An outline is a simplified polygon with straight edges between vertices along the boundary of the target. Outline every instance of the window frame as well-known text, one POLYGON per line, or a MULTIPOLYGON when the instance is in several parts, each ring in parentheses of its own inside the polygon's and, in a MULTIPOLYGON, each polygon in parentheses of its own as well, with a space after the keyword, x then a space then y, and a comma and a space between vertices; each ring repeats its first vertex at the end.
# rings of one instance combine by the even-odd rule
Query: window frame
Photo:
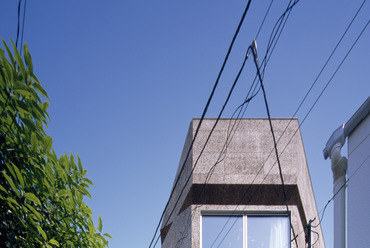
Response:
MULTIPOLYGON (((284 217, 288 218, 288 240, 291 240, 291 225, 290 221, 291 213, 284 211, 247 211, 249 212, 241 211, 202 211, 200 215, 200 248, 208 248, 203 246, 203 217, 218 217, 216 216, 225 217, 241 217, 242 219, 243 231, 242 229, 243 235, 243 248, 248 248, 248 225, 247 227, 248 221, 248 217, 284 217)), ((292 247, 290 242, 287 248, 292 247)))

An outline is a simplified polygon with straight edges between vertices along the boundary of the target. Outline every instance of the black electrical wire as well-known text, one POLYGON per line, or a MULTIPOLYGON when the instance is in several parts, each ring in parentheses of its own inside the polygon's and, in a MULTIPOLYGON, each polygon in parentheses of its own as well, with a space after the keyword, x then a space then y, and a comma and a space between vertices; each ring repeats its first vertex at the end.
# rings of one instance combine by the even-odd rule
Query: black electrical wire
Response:
MULTIPOLYGON (((298 111, 301 107, 303 103, 306 99, 308 95, 317 81, 323 71, 333 55, 341 42, 361 9, 366 1, 367 0, 364 0, 344 32, 340 39, 322 68, 313 83, 303 99, 293 115, 294 117, 298 111)), ((322 95, 341 66, 362 34, 367 27, 369 23, 369 20, 368 22, 363 29, 345 56, 324 88, 316 100, 314 104, 313 104, 301 123, 300 122, 299 128, 300 128, 322 95)), ((282 153, 286 150, 285 149, 289 144, 291 142, 292 138, 291 138, 284 149, 281 153, 282 153)), ((282 136, 285 132, 290 123, 290 121, 282 134, 282 136)), ((327 206, 331 200, 329 200, 324 209, 324 213, 327 206)), ((298 130, 298 128, 292 136, 293 138, 296 133, 298 130)), ((293 118, 292 116, 291 121, 293 118)))
POLYGON ((252 0, 249 0, 247 5, 237 29, 230 45, 226 56, 213 88, 210 96, 208 100, 199 123, 195 134, 191 144, 185 160, 180 171, 170 195, 164 210, 162 213, 161 217, 158 224, 153 237, 149 246, 149 248, 152 246, 154 240, 156 235, 157 235, 159 228, 164 216, 166 210, 169 204, 171 198, 181 175, 191 151, 194 142, 202 122, 207 111, 212 98, 217 87, 218 83, 223 71, 234 43, 238 34, 245 17, 250 5, 251 1, 252 0))
POLYGON ((316 240, 309 248, 314 247, 315 244, 319 241, 320 237, 319 233, 313 230, 310 230, 317 235, 317 239, 316 240))
MULTIPOLYGON (((367 0, 365 0, 360 7, 353 18, 352 19, 350 23, 347 27, 344 33, 338 42, 336 46, 320 71, 314 82, 311 86, 309 90, 306 94, 304 98, 301 102, 299 106, 293 115, 294 116, 298 111, 307 97, 311 90, 313 86, 316 82, 325 68, 328 62, 329 61, 339 45, 359 12, 366 1, 367 0)), ((305 116, 302 122, 300 123, 299 128, 300 128, 318 101, 321 96, 328 86, 339 69, 359 39, 364 31, 367 27, 369 23, 369 20, 353 44, 343 59, 324 88, 319 95, 314 103, 311 107, 307 114, 305 116)), ((289 144, 291 142, 292 138, 291 138, 282 152, 282 154, 285 150, 285 149, 289 144)), ((282 135, 283 135, 288 126, 289 126, 290 122, 289 122, 282 135)), ((298 128, 295 133, 291 136, 293 137, 298 130, 298 128)), ((291 121, 294 118, 292 117, 291 121)))
MULTIPOLYGON (((306 119, 311 112, 314 107, 317 103, 320 98, 329 85, 332 80, 350 53, 360 38, 370 22, 370 20, 369 20, 364 27, 344 57, 325 86, 318 96, 313 104, 307 113, 297 129, 281 153, 282 154, 285 150, 285 149, 290 143, 292 139, 296 133, 303 124, 306 119)), ((324 214, 326 209, 328 205, 332 200, 335 196, 341 190, 338 190, 334 196, 328 201, 324 208, 324 209, 323 213, 324 214)), ((322 217, 323 218, 323 214, 322 216, 318 225, 312 227, 317 227, 321 222, 322 217)), ((341 186, 341 188, 345 186, 345 184, 341 186)))
MULTIPOLYGON (((324 216, 326 210, 328 206, 339 192, 348 185, 349 182, 352 178, 354 176, 370 157, 370 155, 369 154, 365 160, 361 163, 353 173, 346 181, 333 195, 328 201, 324 207, 320 212, 322 212, 321 217, 317 216, 313 219, 319 218, 319 223, 316 225, 312 225, 311 224, 312 228, 316 228, 320 226, 324 216)), ((359 146, 361 144, 370 136, 368 135, 367 137, 363 139, 360 143, 348 156, 354 152, 359 146)), ((303 233, 304 229, 302 232, 297 235, 298 236, 303 233)))
MULTIPOLYGON (((297 0, 294 4, 297 2, 298 2, 297 0)), ((280 33, 281 35, 281 30, 280 33)), ((291 9, 291 8, 290 7, 290 9, 291 9)), ((284 24, 285 24, 285 23, 284 22, 284 24)), ((356 40, 356 42, 357 42, 357 41, 356 40)), ((276 46, 276 43, 275 44, 276 46)), ((270 54, 270 56, 271 56, 271 55, 270 54)), ((157 240, 158 240, 158 239, 157 238, 157 240)))
MULTIPOLYGON (((181 192, 180 191, 180 196, 182 195, 183 191, 185 188, 190 179, 193 172, 196 167, 201 156, 204 151, 207 144, 208 143, 213 132, 220 119, 223 112, 229 100, 234 89, 245 66, 245 64, 249 56, 249 52, 247 51, 245 58, 239 71, 235 79, 226 99, 222 108, 204 144, 202 149, 196 160, 192 169, 185 183, 181 192)), ((215 166, 220 163, 220 157, 223 152, 224 148, 226 145, 228 139, 228 137, 224 146, 221 151, 220 155, 215 164, 210 170, 207 176, 205 181, 204 186, 200 195, 199 200, 202 198, 208 181, 214 170, 215 166)), ((174 207, 172 211, 170 214, 171 216, 175 208, 174 207)), ((177 205, 178 200, 179 202, 180 197, 179 197, 175 205, 177 205)), ((183 241, 183 238, 179 239, 183 241)))
POLYGON ((21 39, 20 54, 21 55, 22 55, 23 41, 24 28, 25 24, 25 20, 26 8, 27 0, 25 0, 24 4, 23 15, 23 21, 22 26, 21 39))
MULTIPOLYGON (((308 112, 303 120, 297 129, 294 133, 281 153, 282 154, 290 143, 292 139, 295 135, 306 119, 322 94, 325 90, 340 67, 351 51, 354 46, 357 42, 360 37, 366 28, 369 23, 369 21, 365 26, 360 34, 342 61, 333 75, 329 81, 326 86, 321 93, 314 104, 311 108, 309 112, 308 112)), ((325 210, 330 201, 329 201, 325 207, 324 210, 325 213, 325 210)), ((296 234, 293 240, 296 240, 297 235, 296 234)), ((269 173, 271 170, 274 165, 270 168, 269 173)), ((347 29, 345 32, 349 29, 347 27, 347 29)), ((285 132, 285 131, 287 128, 283 131, 285 132)), ((282 134, 280 138, 281 138, 283 134, 282 134)), ((318 226, 314 226, 312 227, 316 227, 318 226)), ((351 24, 353 21, 352 19, 351 24)), ((299 106, 298 110, 300 108, 299 106)), ((289 126, 289 125, 290 124, 286 125, 289 126)), ((360 9, 362 6, 361 4, 361 6, 360 9)), ((356 14, 357 16, 357 13, 356 14)), ((259 172, 258 173, 259 175, 259 172)))
POLYGON ((354 47, 363 33, 366 29, 370 21, 370 20, 369 20, 362 30, 361 32, 358 36, 355 41, 342 60, 329 80, 313 104, 308 112, 304 118, 302 122, 306 121, 305 120, 319 100, 326 89, 329 85, 336 74, 354 47))
POLYGON ((261 30, 263 26, 267 16, 271 8, 273 1, 274 0, 271 0, 271 1, 267 10, 263 19, 263 21, 262 21, 260 26, 255 37, 255 39, 257 39, 261 30))
POLYGON ((165 213, 168 206, 171 198, 176 187, 180 177, 184 168, 189 155, 198 132, 205 115, 207 111, 212 98, 217 87, 218 83, 223 71, 227 61, 232 49, 234 43, 242 25, 244 21, 246 15, 249 9, 251 2, 251 0, 249 0, 243 14, 236 31, 234 35, 221 68, 209 98, 206 105, 199 123, 195 134, 184 162, 178 176, 176 180, 173 188, 170 194, 170 196, 165 207, 164 211, 163 211, 153 237, 149 246, 149 248, 151 247, 155 238, 157 234, 165 213))
MULTIPOLYGON (((273 50, 274 50, 277 43, 284 28, 289 16, 291 11, 294 6, 298 1, 298 0, 294 2, 293 5, 290 5, 292 1, 289 2, 288 6, 285 11, 280 17, 278 21, 281 19, 281 23, 284 19, 282 18, 284 17, 287 12, 288 14, 289 15, 285 19, 284 23, 275 42, 268 59, 270 58, 273 50)), ((249 102, 246 96, 246 100, 237 108, 241 108, 241 109, 238 115, 239 116, 242 110, 242 105, 243 107, 245 103, 249 103, 249 102)), ((268 51, 266 54, 264 58, 263 63, 266 61, 268 51)), ((254 84, 257 78, 257 73, 256 76, 254 80, 252 85, 254 84)), ((260 86, 258 90, 255 94, 256 95, 259 91, 261 88, 260 86)), ((275 34, 273 40, 272 38, 272 42, 275 40, 276 34, 275 34)), ((218 235, 216 239, 217 240, 222 231, 218 234, 218 235)), ((255 92, 256 89, 258 84, 256 84, 256 86, 253 92, 255 92)), ((242 195, 245 195, 249 190, 248 188, 245 193, 242 195)), ((270 41, 273 34, 273 31, 270 36, 270 41)), ((279 27, 276 32, 278 32, 280 27, 280 24, 279 27)), ((245 109, 242 115, 244 115, 246 108, 245 109)), ((225 226, 228 222, 227 222, 222 229, 223 230, 225 226)), ((261 28, 263 24, 263 22, 260 27, 261 30, 261 28)), ((259 174, 261 170, 261 168, 258 173, 259 174)), ((270 5, 270 7, 272 3, 271 1, 270 5)), ((219 245, 221 245, 222 241, 221 242, 219 245)), ((265 18, 267 14, 268 13, 266 13, 265 18)), ((232 215, 233 215, 235 211, 234 211, 232 215)), ((223 240, 225 238, 224 236, 223 240)), ((248 94, 249 96, 249 91, 248 94)), ((233 116, 235 113, 234 111, 234 113, 233 116)), ((253 181, 256 179, 256 176, 255 179, 253 181)), ((233 226, 235 223, 232 225, 233 226)))
MULTIPOLYGON (((275 152, 278 165, 279 173, 281 181, 284 198, 285 204, 286 204, 287 212, 289 212, 288 201, 287 203, 287 198, 284 181, 278 152, 276 139, 275 136, 274 130, 272 124, 271 117, 268 104, 265 90, 262 77, 260 71, 259 64, 258 66, 258 61, 257 48, 255 40, 254 41, 252 47, 252 52, 257 71, 257 72, 260 82, 263 94, 267 113, 271 131, 272 136, 274 144, 275 152)), ((294 238, 296 236, 294 228, 292 224, 290 215, 288 215, 290 223, 294 238)), ((296 243, 296 247, 298 247, 298 244, 296 239, 295 238, 296 243)))
MULTIPOLYGON (((18 16, 17 23, 16 43, 16 47, 18 48, 19 33, 20 29, 21 7, 22 0, 19 0, 18 4, 17 15, 18 16)), ((26 0, 24 2, 23 13, 22 26, 21 37, 20 35, 21 40, 21 43, 19 48, 20 52, 21 55, 22 53, 23 36, 24 32, 25 19, 26 9, 26 0)))
MULTIPOLYGON (((306 93, 304 97, 295 111, 286 127, 282 133, 278 141, 279 142, 281 137, 283 136, 291 122, 294 118, 300 109, 316 83, 324 70, 331 59, 333 55, 336 51, 341 42, 349 29, 353 22, 356 18, 359 12, 366 1, 366 0, 363 1, 363 2, 347 27, 345 31, 342 35, 340 39, 337 43, 335 47, 330 55, 324 64, 314 81, 311 85, 309 89, 306 93)), ((272 151, 271 151, 268 157, 271 155, 272 151)), ((278 38, 280 36, 279 34, 278 38)), ((267 62, 269 59, 268 57, 268 59, 267 62)))
POLYGON ((318 80, 322 73, 326 67, 328 63, 331 59, 333 55, 336 51, 341 42, 349 29, 356 18, 358 14, 362 8, 366 0, 364 0, 349 24, 346 29, 337 43, 335 47, 326 61, 318 74, 314 81, 311 85, 309 89, 302 100, 298 107, 292 116, 295 116, 298 112, 302 105, 305 101, 307 97, 310 93, 312 89, 318 80))
MULTIPOLYGON (((191 172, 184 186, 184 189, 189 180, 200 158, 200 157, 204 150, 217 124, 220 119, 223 112, 230 98, 234 88, 236 85, 245 66, 245 64, 249 56, 249 51, 247 51, 246 54, 245 58, 239 71, 230 90, 228 95, 222 108, 217 118, 215 123, 212 128, 202 149, 197 159, 191 172)), ((229 131, 224 145, 222 148, 218 158, 215 164, 212 166, 207 175, 200 195, 198 199, 198 202, 200 202, 205 192, 207 184, 215 168, 223 159, 221 159, 222 154, 226 152, 229 141, 230 135, 229 131)), ((176 242, 182 241, 185 238, 183 237, 176 242)), ((250 97, 249 101, 253 99, 254 96, 250 97)), ((189 224, 188 222, 186 229, 188 228, 189 224)), ((185 235, 186 237, 186 231, 185 231, 183 236, 185 235)))
POLYGON ((321 223, 323 219, 325 212, 327 208, 330 203, 341 190, 347 186, 349 182, 352 178, 364 164, 370 157, 370 155, 368 155, 366 159, 361 163, 353 173, 346 181, 338 190, 328 201, 324 207, 322 211, 322 214, 318 224, 312 227, 316 228, 321 225, 321 223))
POLYGON ((20 17, 21 1, 23 0, 19 0, 18 5, 18 10, 17 14, 18 12, 17 26, 16 41, 16 47, 18 47, 19 30, 20 22, 20 17))

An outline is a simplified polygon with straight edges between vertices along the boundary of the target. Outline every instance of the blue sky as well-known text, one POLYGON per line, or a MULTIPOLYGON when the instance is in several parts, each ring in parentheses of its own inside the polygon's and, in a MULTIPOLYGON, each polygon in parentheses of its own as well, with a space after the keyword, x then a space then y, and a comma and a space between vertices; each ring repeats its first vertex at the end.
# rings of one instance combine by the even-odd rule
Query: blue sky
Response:
MULTIPOLYGON (((53 144, 58 154, 71 153, 78 154, 96 187, 91 190, 93 200, 86 201, 93 211, 96 223, 99 213, 103 220, 103 231, 114 236, 109 247, 147 247, 151 239, 170 192, 190 121, 194 117, 200 117, 247 2, 239 0, 169 1, 86 1, 51 1, 27 1, 23 41, 27 42, 33 59, 34 70, 50 97, 50 118, 48 134, 53 137, 53 144)), ((272 117, 291 117, 318 74, 363 0, 339 1, 301 0, 293 9, 266 70, 264 81, 272 117)), ((337 127, 348 120, 369 95, 370 42, 370 29, 367 28, 303 124, 301 130, 318 209, 322 210, 332 195, 332 175, 329 161, 324 160, 322 151, 328 138, 337 127)), ((248 47, 253 41, 271 0, 261 0, 252 2, 206 117, 217 117, 248 47)), ((302 107, 296 116, 302 120, 369 19, 370 3, 365 4, 302 107)), ((7 0, 0 4, 0 37, 7 41, 16 39, 18 1, 7 0)), ((242 102, 255 74, 254 64, 249 60, 222 117, 230 117, 236 108, 242 102)), ((273 26, 287 5, 289 1, 275 1, 257 40, 259 56, 263 57, 273 26)), ((326 211, 322 226, 327 247, 333 247, 333 233, 332 203, 326 211)), ((244 117, 267 117, 261 92, 251 103, 244 117)))

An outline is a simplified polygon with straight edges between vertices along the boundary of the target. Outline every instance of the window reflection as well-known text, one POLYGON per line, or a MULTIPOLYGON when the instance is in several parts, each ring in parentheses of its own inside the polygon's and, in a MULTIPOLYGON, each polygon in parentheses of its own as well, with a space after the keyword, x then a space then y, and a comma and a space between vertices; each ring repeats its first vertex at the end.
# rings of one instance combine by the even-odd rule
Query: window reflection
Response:
POLYGON ((249 215, 240 216, 204 215, 202 218, 202 248, 282 248, 290 248, 290 228, 288 216, 278 215, 258 216, 254 215, 248 216, 249 215), (247 239, 244 241, 244 236, 247 239))
POLYGON ((217 247, 222 248, 243 248, 243 220, 242 216, 236 216, 231 217, 227 216, 204 216, 202 226, 202 247, 205 248, 217 247))

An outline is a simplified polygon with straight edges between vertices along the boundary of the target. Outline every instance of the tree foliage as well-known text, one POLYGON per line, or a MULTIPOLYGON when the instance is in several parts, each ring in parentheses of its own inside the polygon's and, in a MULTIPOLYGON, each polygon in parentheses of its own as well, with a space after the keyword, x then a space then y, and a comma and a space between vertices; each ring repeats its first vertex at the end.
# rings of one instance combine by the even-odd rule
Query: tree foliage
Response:
POLYGON ((85 176, 87 172, 83 168, 79 157, 63 155, 58 158, 52 146, 52 138, 47 135, 44 129, 47 125, 49 118, 47 111, 48 105, 48 95, 33 72, 32 58, 25 43, 24 48, 24 61, 13 42, 14 55, 4 41, 3 42, 6 52, 0 48, 0 247, 107 247, 109 234, 102 234, 102 222, 99 215, 98 227, 94 226, 92 219, 92 211, 83 201, 84 196, 92 198, 88 190, 93 183, 85 176))

